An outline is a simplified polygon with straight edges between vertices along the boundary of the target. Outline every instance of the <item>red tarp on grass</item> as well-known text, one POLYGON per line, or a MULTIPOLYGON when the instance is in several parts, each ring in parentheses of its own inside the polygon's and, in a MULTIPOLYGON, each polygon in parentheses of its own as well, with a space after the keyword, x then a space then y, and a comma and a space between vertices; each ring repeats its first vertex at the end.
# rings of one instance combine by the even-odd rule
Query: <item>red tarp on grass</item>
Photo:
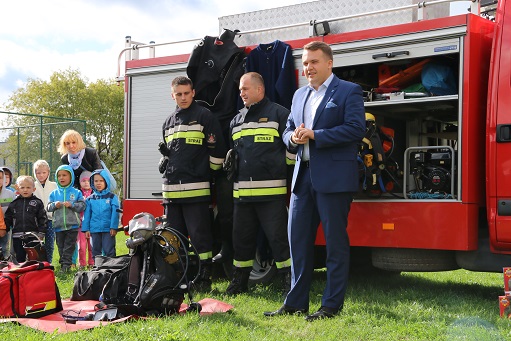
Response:
MULTIPOLYGON (((76 321, 76 324, 66 323, 61 314, 71 310, 78 312, 79 310, 81 316, 94 312, 94 306, 100 302, 96 301, 74 301, 62 300, 63 311, 39 318, 14 318, 0 319, 0 323, 9 322, 15 322, 25 326, 53 334, 55 330, 59 333, 65 333, 79 330, 90 329, 102 325, 123 322, 130 319, 139 318, 133 315, 110 322, 98 321, 76 321)), ((208 298, 198 301, 202 307, 200 315, 209 315, 215 313, 227 312, 234 307, 224 302, 208 298)), ((182 304, 179 312, 184 314, 189 305, 182 304)))

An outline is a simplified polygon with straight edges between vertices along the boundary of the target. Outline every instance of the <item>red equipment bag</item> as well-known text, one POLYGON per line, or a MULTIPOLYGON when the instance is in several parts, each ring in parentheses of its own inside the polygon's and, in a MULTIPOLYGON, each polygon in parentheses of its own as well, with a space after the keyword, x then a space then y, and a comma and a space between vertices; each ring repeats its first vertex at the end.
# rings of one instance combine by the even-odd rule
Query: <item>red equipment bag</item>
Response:
POLYGON ((3 262, 0 266, 0 317, 23 317, 36 318, 48 315, 62 310, 62 304, 52 265, 48 262, 32 261, 28 261, 19 265, 11 263, 3 262))

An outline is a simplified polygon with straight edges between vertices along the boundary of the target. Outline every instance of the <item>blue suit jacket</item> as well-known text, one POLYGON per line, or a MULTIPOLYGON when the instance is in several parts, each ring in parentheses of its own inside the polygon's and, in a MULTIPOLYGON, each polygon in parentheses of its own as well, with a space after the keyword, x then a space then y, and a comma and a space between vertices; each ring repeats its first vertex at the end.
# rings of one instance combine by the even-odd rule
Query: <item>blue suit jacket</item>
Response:
MULTIPOLYGON (((356 192, 358 188, 358 173, 357 156, 358 146, 365 134, 365 112, 361 86, 342 80, 334 76, 316 112, 312 128, 314 132, 315 139, 309 141, 310 159, 310 172, 313 189, 317 192, 323 193, 346 192, 356 192)), ((306 86, 297 90, 294 95, 291 109, 283 139, 290 150, 296 151, 297 159, 292 181, 292 191, 299 171, 303 145, 294 148, 289 141, 295 128, 304 122, 304 105, 310 88, 306 86)))

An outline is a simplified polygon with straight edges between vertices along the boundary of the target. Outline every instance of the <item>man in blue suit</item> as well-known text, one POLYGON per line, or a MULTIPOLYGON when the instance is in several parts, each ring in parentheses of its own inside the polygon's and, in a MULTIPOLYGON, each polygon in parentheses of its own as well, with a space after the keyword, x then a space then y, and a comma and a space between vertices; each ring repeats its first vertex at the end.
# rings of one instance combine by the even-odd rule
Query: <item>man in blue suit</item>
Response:
POLYGON ((292 278, 291 289, 286 298, 282 307, 276 311, 263 313, 267 316, 274 316, 299 313, 307 315, 309 307, 309 294, 313 272, 314 244, 319 223, 322 223, 326 244, 326 254, 327 282, 323 293, 322 304, 318 311, 305 317, 307 321, 333 317, 342 310, 349 272, 350 248, 347 230, 348 215, 353 195, 358 189, 358 175, 357 154, 358 146, 365 133, 365 113, 361 86, 341 80, 333 74, 333 54, 331 48, 325 42, 315 41, 305 45, 302 57, 303 72, 310 83, 295 92, 283 140, 297 156, 292 182, 292 192, 289 210, 288 235, 292 262, 292 278))

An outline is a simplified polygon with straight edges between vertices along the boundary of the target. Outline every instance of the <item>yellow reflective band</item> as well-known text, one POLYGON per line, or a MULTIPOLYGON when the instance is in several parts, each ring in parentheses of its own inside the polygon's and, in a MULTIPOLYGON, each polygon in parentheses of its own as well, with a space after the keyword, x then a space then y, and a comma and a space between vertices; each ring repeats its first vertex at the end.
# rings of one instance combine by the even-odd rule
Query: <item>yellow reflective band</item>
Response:
POLYGON ((286 164, 290 166, 290 165, 294 165, 296 164, 296 160, 294 159, 290 159, 286 158, 286 164))
POLYGON ((166 135, 165 141, 168 143, 174 139, 181 138, 190 139, 202 139, 205 137, 204 133, 203 133, 199 131, 187 131, 185 132, 177 132, 171 135, 167 136, 166 135))
POLYGON ((163 198, 171 199, 192 198, 192 197, 209 196, 210 194, 210 189, 203 189, 201 190, 177 191, 175 192, 163 192, 163 198))
POLYGON ((233 261, 233 265, 238 268, 245 268, 249 267, 252 268, 253 266, 254 260, 244 261, 238 261, 234 259, 233 261))
POLYGON ((291 260, 290 258, 286 260, 281 262, 275 262, 277 269, 281 269, 286 267, 290 267, 291 265, 291 260))
POLYGON ((285 187, 281 187, 279 188, 271 188, 249 189, 239 189, 238 192, 238 197, 241 196, 245 197, 250 196, 257 196, 276 195, 280 195, 287 194, 287 188, 285 187))
POLYGON ((254 137, 254 142, 270 142, 270 143, 274 141, 274 137, 272 136, 267 136, 257 135, 255 136, 254 137))
POLYGON ((277 130, 272 128, 257 128, 253 129, 244 129, 239 132, 234 133, 234 130, 232 136, 233 140, 236 140, 243 136, 247 136, 264 135, 279 137, 280 136, 277 130))
POLYGON ((222 168, 222 164, 215 164, 210 162, 210 169, 215 170, 220 170, 222 168))
POLYGON ((199 256, 200 260, 207 260, 212 258, 212 251, 208 251, 210 252, 200 253, 199 256))

